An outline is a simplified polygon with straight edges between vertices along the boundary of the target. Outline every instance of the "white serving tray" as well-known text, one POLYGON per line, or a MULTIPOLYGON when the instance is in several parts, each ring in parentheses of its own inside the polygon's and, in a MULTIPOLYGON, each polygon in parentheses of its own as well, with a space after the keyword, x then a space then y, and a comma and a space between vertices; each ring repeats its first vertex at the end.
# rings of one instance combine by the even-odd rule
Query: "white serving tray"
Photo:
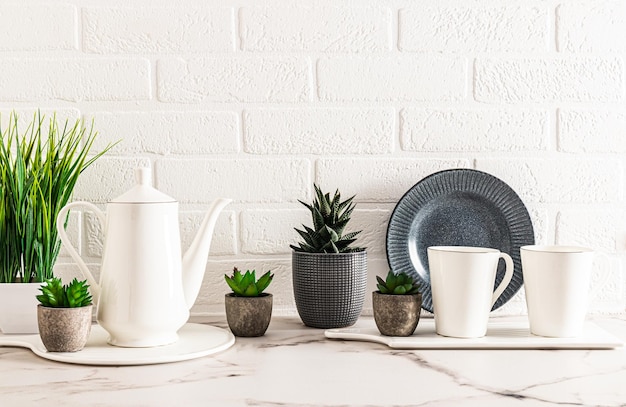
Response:
POLYGON ((479 338, 455 338, 441 336, 435 333, 434 319, 421 319, 413 336, 407 337, 391 337, 381 335, 374 322, 360 323, 358 327, 354 327, 326 330, 324 335, 328 338, 382 343, 394 349, 611 349, 623 346, 623 341, 591 322, 586 322, 581 336, 572 338, 551 338, 532 335, 529 330, 528 321, 498 321, 489 323, 486 337, 479 338))
POLYGON ((178 331, 179 339, 176 343, 169 345, 144 348, 128 348, 112 346, 107 343, 108 333, 98 325, 93 325, 90 336, 84 349, 74 353, 48 352, 44 346, 38 334, 32 335, 0 335, 0 346, 24 347, 30 349, 34 354, 43 358, 55 361, 75 364, 120 366, 143 365, 176 362, 202 357, 228 349, 235 343, 235 337, 227 330, 207 325, 188 323, 178 331))

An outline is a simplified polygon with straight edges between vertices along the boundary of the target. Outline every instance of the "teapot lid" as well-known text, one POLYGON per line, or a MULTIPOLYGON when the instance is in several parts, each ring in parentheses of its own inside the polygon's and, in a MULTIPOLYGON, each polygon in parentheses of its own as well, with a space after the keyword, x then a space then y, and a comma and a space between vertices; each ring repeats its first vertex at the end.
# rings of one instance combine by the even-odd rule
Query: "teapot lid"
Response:
POLYGON ((150 168, 137 168, 135 171, 136 185, 128 191, 120 196, 110 201, 112 203, 169 203, 176 202, 175 199, 159 191, 152 186, 152 174, 150 168))

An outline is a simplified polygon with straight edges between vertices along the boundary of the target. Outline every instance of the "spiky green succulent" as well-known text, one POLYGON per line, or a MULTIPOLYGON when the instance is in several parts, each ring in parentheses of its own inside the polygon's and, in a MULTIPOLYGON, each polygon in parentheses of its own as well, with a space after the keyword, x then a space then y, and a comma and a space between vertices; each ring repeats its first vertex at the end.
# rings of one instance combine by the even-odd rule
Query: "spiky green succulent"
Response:
POLYGON ((318 186, 314 184, 315 194, 316 196, 312 204, 299 201, 310 210, 312 216, 313 228, 303 225, 304 230, 295 229, 304 241, 299 242, 298 246, 290 245, 292 249, 298 252, 321 253, 341 253, 363 251, 364 248, 350 246, 356 241, 356 237, 361 231, 352 232, 344 234, 344 230, 351 218, 350 217, 355 207, 353 202, 354 196, 349 198, 342 202, 339 191, 337 189, 332 199, 329 193, 324 194, 318 186))
POLYGON ((387 275, 386 280, 383 280, 380 276, 375 276, 378 282, 377 287, 382 294, 402 295, 409 294, 417 294, 420 288, 419 284, 415 282, 413 278, 407 274, 403 272, 395 274, 390 270, 387 275))
POLYGON ((44 284, 40 288, 41 294, 36 297, 43 306, 59 308, 72 308, 88 306, 92 304, 92 297, 88 289, 87 281, 79 281, 75 278, 67 285, 63 286, 61 279, 57 277, 45 280, 44 284))
POLYGON ((273 274, 269 271, 262 275, 258 280, 256 279, 255 270, 250 271, 248 270, 243 274, 234 266, 232 277, 225 274, 225 280, 235 296, 250 297, 255 297, 260 296, 265 289, 269 286, 273 278, 273 274))

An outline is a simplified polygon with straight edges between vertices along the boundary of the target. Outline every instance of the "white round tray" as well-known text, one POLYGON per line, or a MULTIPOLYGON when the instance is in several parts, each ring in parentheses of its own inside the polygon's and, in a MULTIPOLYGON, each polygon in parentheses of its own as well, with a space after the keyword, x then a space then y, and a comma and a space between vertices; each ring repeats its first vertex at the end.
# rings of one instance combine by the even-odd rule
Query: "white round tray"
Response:
POLYGON ((227 349, 235 343, 235 338, 228 330, 207 325, 188 323, 178 331, 179 339, 176 343, 163 346, 144 348, 127 348, 112 346, 107 343, 108 333, 98 325, 93 325, 89 339, 84 349, 78 352, 68 353, 48 352, 41 341, 39 335, 0 335, 0 346, 12 346, 28 348, 35 354, 43 358, 55 361, 76 364, 122 366, 156 364, 183 361, 210 355, 227 349))

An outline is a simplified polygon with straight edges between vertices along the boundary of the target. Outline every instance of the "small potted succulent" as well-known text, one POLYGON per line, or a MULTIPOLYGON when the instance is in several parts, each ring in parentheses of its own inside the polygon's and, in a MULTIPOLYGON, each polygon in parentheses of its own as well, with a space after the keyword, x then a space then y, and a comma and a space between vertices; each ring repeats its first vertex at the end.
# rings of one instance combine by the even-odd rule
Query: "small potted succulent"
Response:
POLYGON ((303 225, 303 230, 295 229, 303 240, 296 245, 292 245, 292 275, 294 295, 298 313, 305 325, 317 328, 338 328, 353 325, 360 315, 365 298, 367 281, 367 256, 365 248, 351 246, 361 231, 345 232, 355 206, 353 202, 354 196, 342 201, 338 189, 332 197, 329 193, 323 193, 319 187, 314 184, 315 198, 312 204, 299 201, 310 210, 312 218, 312 227, 303 225))
POLYGON ((75 352, 83 349, 89 337, 92 323, 92 298, 86 281, 79 281, 75 279, 67 285, 63 285, 60 278, 52 278, 45 281, 40 289, 41 294, 36 297, 39 302, 37 313, 40 337, 44 345, 49 352, 75 352))
POLYGON ((234 335, 240 337, 256 337, 264 335, 269 325, 271 318, 273 297, 272 294, 263 292, 269 285, 274 277, 269 271, 262 275, 257 281, 254 269, 251 271, 247 270, 243 275, 235 266, 232 276, 225 275, 225 280, 232 292, 225 295, 225 306, 227 321, 230 328, 234 335))
POLYGON ((378 282, 377 286, 379 290, 373 292, 373 309, 375 322, 381 334, 388 336, 411 336, 414 332, 419 322, 422 300, 422 296, 419 290, 419 285, 414 281, 412 277, 404 273, 395 274, 390 270, 385 280, 378 276, 376 277, 378 282))

